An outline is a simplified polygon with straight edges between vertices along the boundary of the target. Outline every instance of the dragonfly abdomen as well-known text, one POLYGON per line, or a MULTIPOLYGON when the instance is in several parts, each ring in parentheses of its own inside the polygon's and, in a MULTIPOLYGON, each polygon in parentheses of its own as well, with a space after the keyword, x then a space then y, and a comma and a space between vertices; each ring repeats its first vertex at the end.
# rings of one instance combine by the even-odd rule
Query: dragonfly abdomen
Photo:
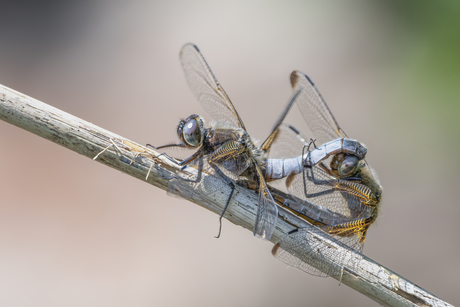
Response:
POLYGON ((302 156, 297 157, 288 159, 267 159, 265 166, 265 178, 268 180, 282 179, 282 178, 286 177, 292 173, 298 173, 302 172, 303 168, 302 163, 302 156))
POLYGON ((304 162, 306 166, 313 166, 330 156, 341 152, 357 156, 359 160, 363 160, 367 152, 367 148, 363 145, 358 142, 358 141, 346 138, 339 138, 324 144, 313 150, 308 152, 308 155, 304 162))

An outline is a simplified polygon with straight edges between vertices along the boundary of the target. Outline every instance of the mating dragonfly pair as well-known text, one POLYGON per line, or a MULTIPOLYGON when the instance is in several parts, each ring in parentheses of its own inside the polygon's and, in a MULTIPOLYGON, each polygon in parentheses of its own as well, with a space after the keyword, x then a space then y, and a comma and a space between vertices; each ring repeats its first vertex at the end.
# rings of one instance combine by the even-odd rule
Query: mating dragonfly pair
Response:
POLYGON ((190 87, 197 98, 216 121, 206 128, 202 117, 194 114, 179 123, 177 132, 181 143, 164 145, 155 148, 179 147, 197 150, 194 154, 183 160, 167 157, 182 167, 191 166, 197 168, 197 177, 190 179, 183 178, 177 173, 170 178, 168 191, 180 190, 184 184, 194 183, 204 189, 214 189, 212 181, 202 182, 202 172, 208 172, 220 177, 230 189, 224 209, 220 217, 220 223, 233 195, 235 182, 242 180, 253 184, 259 192, 258 209, 253 235, 269 240, 274 233, 278 217, 278 207, 266 182, 284 179, 288 192, 296 199, 294 204, 279 204, 291 207, 301 206, 303 210, 300 216, 316 225, 307 228, 295 229, 281 239, 274 247, 273 254, 281 260, 314 275, 326 276, 339 274, 336 269, 322 267, 320 262, 316 268, 305 263, 303 259, 310 258, 335 257, 340 255, 328 255, 327 248, 308 237, 313 233, 327 233, 358 252, 362 250, 368 228, 377 217, 382 190, 374 172, 365 160, 367 149, 363 144, 349 138, 340 127, 314 84, 307 75, 295 70, 290 76, 294 94, 266 140, 259 147, 251 137, 230 99, 214 75, 198 48, 192 44, 187 44, 181 49, 180 60, 190 87), (315 140, 304 141, 297 130, 283 121, 295 102, 314 135, 315 140))

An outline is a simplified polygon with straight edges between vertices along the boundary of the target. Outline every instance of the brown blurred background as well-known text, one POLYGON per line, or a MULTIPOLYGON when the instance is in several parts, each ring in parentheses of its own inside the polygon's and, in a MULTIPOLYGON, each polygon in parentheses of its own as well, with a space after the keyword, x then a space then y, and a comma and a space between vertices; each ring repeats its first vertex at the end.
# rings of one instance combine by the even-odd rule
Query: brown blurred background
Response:
MULTIPOLYGON (((179 49, 187 42, 197 43, 237 108, 251 134, 260 139, 265 137, 291 94, 288 78, 291 70, 300 69, 312 77, 344 130, 369 148, 368 161, 377 171, 384 189, 382 211, 376 226, 370 229, 363 253, 452 304, 460 304, 458 289, 459 263, 459 153, 460 3, 456 1, 432 2, 414 1, 329 1, 322 3, 310 1, 207 1, 129 1, 79 1, 74 3, 57 1, 0 2, 0 83, 140 143, 162 144, 176 140, 175 130, 179 118, 196 112, 210 118, 188 90, 178 59, 179 49)), ((221 239, 214 238, 218 228, 218 216, 183 200, 168 197, 164 192, 4 122, 0 122, 0 306, 221 306, 374 306, 374 302, 333 279, 317 278, 286 266, 270 255, 271 244, 254 238, 250 232, 225 221, 221 239)), ((294 116, 290 121, 302 128, 300 119, 294 116)))

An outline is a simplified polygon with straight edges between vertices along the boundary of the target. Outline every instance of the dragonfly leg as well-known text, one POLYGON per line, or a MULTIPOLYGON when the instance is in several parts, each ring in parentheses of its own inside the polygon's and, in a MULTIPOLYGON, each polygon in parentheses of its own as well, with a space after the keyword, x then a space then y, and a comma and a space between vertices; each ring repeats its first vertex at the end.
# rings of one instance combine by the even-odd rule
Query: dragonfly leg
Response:
POLYGON ((310 149, 309 149, 312 144, 313 144, 314 148, 317 149, 316 142, 315 144, 316 140, 317 139, 310 138, 310 140, 308 146, 308 151, 310 151, 310 149))
POLYGON ((351 181, 356 181, 360 183, 362 182, 362 178, 356 177, 346 177, 341 179, 351 181))
MULTIPOLYGON (((180 147, 182 148, 187 147, 183 144, 169 144, 158 146, 154 146, 150 144, 146 144, 147 147, 150 147, 156 150, 164 148, 173 147, 180 147)), ((155 157, 154 158, 158 157, 162 155, 163 155, 167 158, 172 162, 176 164, 178 164, 180 163, 180 159, 175 158, 171 157, 165 153, 163 153, 155 157)))
POLYGON ((319 162, 318 164, 318 168, 319 167, 331 176, 335 178, 337 176, 327 167, 326 166, 323 162, 319 162))
POLYGON ((219 217, 219 230, 217 236, 215 236, 215 238, 219 238, 221 233, 222 225, 222 219, 229 205, 235 189, 235 187, 231 179, 230 179, 215 165, 211 164, 211 165, 215 171, 220 177, 224 179, 224 181, 228 184, 231 189, 231 191, 227 199, 226 203, 222 212, 219 217))
MULTIPOLYGON (((185 163, 186 164, 194 159, 190 160, 189 159, 195 156, 193 155, 189 158, 182 161, 180 159, 174 158, 170 156, 165 153, 163 153, 153 158, 155 158, 158 157, 162 155, 166 157, 169 160, 177 165, 183 166, 182 170, 186 167, 185 163)), ((179 142, 179 144, 169 144, 158 146, 154 146, 150 144, 146 144, 147 147, 150 147, 156 150, 164 148, 173 147, 179 147, 184 148, 187 146, 179 142)))
POLYGON ((373 223, 374 219, 373 217, 369 217, 365 218, 358 218, 349 222, 342 223, 333 225, 320 226, 320 228, 327 232, 332 236, 337 235, 341 237, 345 237, 353 233, 358 234, 359 238, 358 242, 363 244, 364 243, 369 226, 373 223))
MULTIPOLYGON (((313 197, 317 197, 320 195, 333 193, 334 189, 333 187, 336 180, 334 177, 329 178, 315 178, 315 171, 317 168, 321 170, 326 172, 327 174, 332 176, 331 172, 328 172, 327 168, 324 169, 321 167, 322 163, 321 161, 318 165, 309 167, 305 166, 303 170, 303 182, 304 196, 308 199, 313 197), (324 189, 323 191, 314 193, 307 191, 307 186, 309 186, 306 181, 311 182, 315 185, 326 186, 331 188, 329 189, 324 189)), ((325 177, 324 175, 323 173, 323 177, 325 177)))
POLYGON ((222 225, 222 219, 229 205, 231 199, 234 192, 235 187, 231 179, 226 175, 223 172, 219 167, 222 163, 230 159, 237 157, 243 153, 247 149, 239 142, 233 141, 229 141, 220 146, 210 157, 208 162, 211 167, 215 170, 216 174, 220 176, 229 186, 231 190, 229 197, 228 197, 222 213, 219 218, 219 230, 218 234, 216 238, 220 237, 222 225))
MULTIPOLYGON (((190 157, 176 164, 181 165, 191 162, 197 158, 199 159, 199 161, 197 173, 197 177, 194 179, 187 179, 182 177, 176 174, 167 180, 176 179, 178 179, 187 182, 193 183, 197 183, 201 181, 203 166, 203 158, 200 151, 196 151, 198 152, 196 153, 190 157)), ((180 169, 182 170, 184 169, 186 165, 180 169)))
POLYGON ((315 149, 317 149, 316 142, 315 144, 316 140, 317 139, 310 138, 309 142, 307 143, 309 144, 304 144, 302 152, 303 156, 305 153, 305 149, 306 147, 306 152, 308 153, 312 151, 313 150, 310 150, 311 145, 313 145, 315 149))
POLYGON ((158 154, 158 155, 153 157, 153 158, 157 158, 161 156, 164 156, 165 157, 172 162, 177 165, 181 164, 179 163, 181 162, 176 159, 172 157, 171 157, 165 153, 160 153, 162 154, 158 154))
POLYGON ((362 184, 362 178, 356 177, 349 177, 341 179, 336 179, 335 174, 330 170, 321 162, 317 164, 317 167, 332 177, 328 180, 322 180, 315 178, 313 168, 311 168, 311 174, 309 174, 307 168, 304 169, 304 194, 306 198, 316 197, 320 194, 316 193, 314 194, 308 193, 306 181, 312 182, 316 185, 326 185, 331 186, 331 190, 328 191, 326 190, 318 193, 324 194, 331 193, 337 190, 341 190, 346 192, 359 198, 361 203, 366 206, 373 206, 377 201, 377 199, 373 192, 366 185, 362 184))
POLYGON ((154 146, 150 144, 146 144, 147 147, 150 147, 156 150, 169 147, 179 147, 183 148, 187 146, 186 145, 181 143, 177 144, 171 143, 172 144, 168 144, 159 146, 154 146))
POLYGON ((308 167, 310 168, 313 166, 311 161, 311 157, 309 153, 311 152, 310 148, 313 143, 313 145, 315 148, 316 149, 317 148, 315 143, 316 139, 314 139, 310 138, 310 140, 308 144, 304 144, 303 148, 302 149, 302 161, 306 156, 305 161, 302 162, 304 166, 304 167, 308 167))
MULTIPOLYGON (((191 156, 181 161, 177 159, 171 157, 165 153, 158 154, 158 155, 153 157, 153 158, 157 158, 161 156, 165 157, 173 163, 179 166, 182 166, 180 170, 181 171, 185 168, 187 164, 199 157, 200 158, 199 165, 198 174, 197 178, 192 180, 186 179, 176 175, 170 177, 166 177, 162 175, 163 179, 168 180, 174 179, 175 178, 190 182, 199 182, 201 179, 201 172, 203 165, 202 156, 202 152, 199 150, 196 152, 191 156)), ((153 147, 152 145, 149 146, 153 147)))
MULTIPOLYGON (((179 164, 179 162, 173 158, 169 156, 165 153, 162 153, 155 156, 151 155, 149 156, 154 159, 155 159, 161 156, 163 156, 165 157, 172 162, 177 165, 179 164)), ((147 180, 151 171, 151 170, 155 164, 156 163, 152 163, 149 169, 145 180, 147 180)), ((175 176, 167 177, 162 174, 161 173, 162 178, 166 180, 171 180, 175 176)), ((143 154, 145 153, 141 153, 141 155, 143 154)))

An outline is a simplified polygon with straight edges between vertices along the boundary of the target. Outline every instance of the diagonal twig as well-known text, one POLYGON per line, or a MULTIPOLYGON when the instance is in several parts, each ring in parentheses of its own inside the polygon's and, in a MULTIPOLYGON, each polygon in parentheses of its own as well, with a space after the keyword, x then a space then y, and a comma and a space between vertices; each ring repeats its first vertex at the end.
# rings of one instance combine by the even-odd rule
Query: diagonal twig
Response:
MULTIPOLYGON (((168 188, 168 180, 164 179, 180 171, 180 167, 158 153, 134 142, 23 94, 0 84, 0 119, 24 129, 99 162, 165 190, 168 188)), ((343 275, 335 278, 379 303, 386 306, 452 306, 407 280, 363 255, 348 248, 327 235, 315 234, 318 240, 322 240, 347 257, 338 265, 343 267, 343 275)), ((229 221, 252 231, 257 211, 258 196, 254 191, 241 186, 236 186, 236 190, 225 216, 229 221)), ((224 190, 213 193, 205 193, 191 185, 184 185, 183 189, 176 192, 179 196, 193 195, 187 199, 217 214, 221 213, 227 196, 224 190)), ((308 225, 305 221, 289 211, 280 207, 280 219, 271 241, 275 243, 290 230, 308 225)), ((187 168, 181 174, 193 177, 194 168, 187 168)), ((221 180, 204 173, 203 180, 221 180)))

